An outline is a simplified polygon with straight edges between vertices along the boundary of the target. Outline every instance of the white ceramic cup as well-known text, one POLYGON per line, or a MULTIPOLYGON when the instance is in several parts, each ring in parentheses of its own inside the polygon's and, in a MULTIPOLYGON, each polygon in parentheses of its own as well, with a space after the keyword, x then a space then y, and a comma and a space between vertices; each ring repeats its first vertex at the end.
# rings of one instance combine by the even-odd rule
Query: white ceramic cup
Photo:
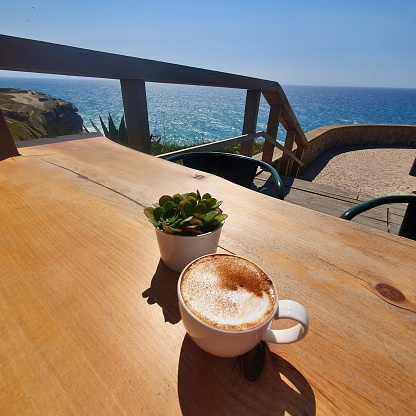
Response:
POLYGON ((241 257, 224 254, 211 254, 199 258, 187 265, 180 275, 177 288, 181 318, 186 330, 189 335, 198 346, 210 354, 221 357, 235 357, 244 354, 252 349, 263 340, 272 343, 292 343, 301 340, 306 334, 308 330, 308 316, 304 307, 300 304, 291 300, 278 300, 276 288, 271 279, 275 297, 275 303, 273 311, 267 319, 259 325, 249 329, 239 330, 220 329, 205 322, 200 319, 188 308, 182 294, 181 287, 181 282, 188 270, 191 266, 207 259, 214 262, 222 256, 230 256, 238 259, 243 262, 249 262, 260 270, 256 265, 241 257), (273 319, 288 319, 296 321, 296 325, 287 329, 274 330, 270 329, 273 319))

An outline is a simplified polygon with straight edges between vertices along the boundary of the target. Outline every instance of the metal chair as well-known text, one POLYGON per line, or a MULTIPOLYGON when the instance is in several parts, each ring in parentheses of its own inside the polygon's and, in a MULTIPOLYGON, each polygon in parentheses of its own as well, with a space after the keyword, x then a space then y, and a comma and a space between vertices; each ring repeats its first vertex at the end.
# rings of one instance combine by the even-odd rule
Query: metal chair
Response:
POLYGON ((251 189, 256 174, 259 167, 271 173, 275 184, 276 197, 282 200, 284 199, 284 192, 283 183, 276 169, 267 163, 253 158, 240 155, 220 152, 189 152, 175 155, 166 158, 166 160, 172 161, 182 160, 185 166, 200 170, 219 176, 232 182, 245 187, 251 189))
POLYGON ((353 207, 346 211, 339 217, 348 220, 350 220, 357 215, 375 207, 386 204, 397 203, 409 203, 398 235, 414 240, 416 240, 416 195, 394 195, 392 196, 386 196, 373 199, 353 207))

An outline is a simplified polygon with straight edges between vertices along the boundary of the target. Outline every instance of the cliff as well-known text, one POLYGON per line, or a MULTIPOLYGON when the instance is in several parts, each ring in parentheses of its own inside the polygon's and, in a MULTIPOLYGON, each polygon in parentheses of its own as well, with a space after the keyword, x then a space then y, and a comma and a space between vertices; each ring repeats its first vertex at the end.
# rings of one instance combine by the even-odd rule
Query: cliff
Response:
POLYGON ((58 98, 53 98, 43 93, 19 89, 7 88, 0 88, 0 108, 6 120, 9 129, 15 141, 70 134, 77 134, 83 132, 83 121, 75 105, 58 98))

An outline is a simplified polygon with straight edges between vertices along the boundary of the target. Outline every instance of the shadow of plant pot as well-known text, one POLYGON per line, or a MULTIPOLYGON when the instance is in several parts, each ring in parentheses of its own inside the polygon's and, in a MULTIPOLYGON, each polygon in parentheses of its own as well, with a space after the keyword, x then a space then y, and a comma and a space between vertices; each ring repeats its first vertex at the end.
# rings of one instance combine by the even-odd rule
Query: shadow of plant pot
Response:
POLYGON ((212 254, 216 252, 222 229, 223 223, 217 228, 211 232, 198 235, 187 236, 169 233, 168 233, 155 227, 157 240, 158 241, 161 258, 164 264, 169 268, 177 272, 181 272, 185 267, 189 263, 197 258, 207 254, 212 254))

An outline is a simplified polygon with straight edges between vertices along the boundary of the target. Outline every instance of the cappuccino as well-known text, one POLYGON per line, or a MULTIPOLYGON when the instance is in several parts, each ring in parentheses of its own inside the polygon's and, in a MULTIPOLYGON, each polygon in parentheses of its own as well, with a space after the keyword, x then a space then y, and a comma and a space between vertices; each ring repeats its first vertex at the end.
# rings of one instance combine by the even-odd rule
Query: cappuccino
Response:
POLYGON ((181 295, 185 304, 192 314, 207 325, 223 330, 242 331, 256 327, 262 324, 272 316, 276 307, 276 294, 272 280, 257 266, 244 258, 230 255, 216 254, 199 259, 193 263, 183 272, 180 284, 181 295))

